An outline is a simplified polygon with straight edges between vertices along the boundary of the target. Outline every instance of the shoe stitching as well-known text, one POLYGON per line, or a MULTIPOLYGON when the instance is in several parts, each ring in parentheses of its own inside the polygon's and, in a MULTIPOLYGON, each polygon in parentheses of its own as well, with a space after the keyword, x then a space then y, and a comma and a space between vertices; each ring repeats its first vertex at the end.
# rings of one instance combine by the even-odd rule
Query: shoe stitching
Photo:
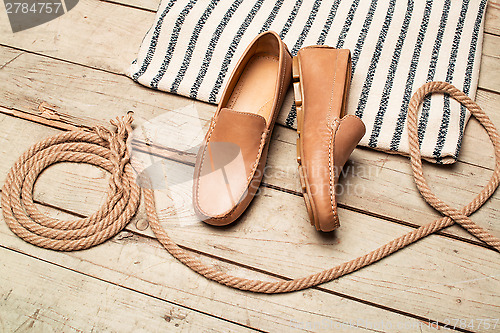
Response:
POLYGON ((336 52, 335 63, 333 67, 333 78, 331 86, 329 105, 328 113, 326 118, 327 124, 331 132, 330 137, 330 141, 328 147, 328 158, 329 168, 330 184, 329 188, 330 196, 330 200, 332 211, 336 225, 338 224, 335 195, 335 166, 334 161, 335 141, 336 134, 340 124, 340 120, 336 118, 330 121, 331 117, 334 91, 336 80, 337 69, 339 54, 341 52, 336 52))
POLYGON ((331 115, 331 111, 333 100, 334 91, 336 80, 337 69, 338 59, 339 52, 336 52, 336 56, 335 63, 333 67, 334 74, 333 72, 333 78, 331 86, 330 96, 329 107, 327 115, 327 124, 331 123, 330 122, 331 115))
POLYGON ((335 191, 334 193, 335 187, 335 175, 334 170, 335 166, 334 161, 334 154, 332 153, 335 149, 335 142, 336 134, 340 126, 340 120, 336 117, 333 122, 330 124, 329 128, 331 132, 329 146, 329 156, 330 190, 330 199, 332 211, 337 225, 337 213, 336 208, 335 191), (331 167, 333 163, 333 168, 331 167))
MULTIPOLYGON (((280 90, 278 94, 278 98, 277 103, 278 105, 281 100, 283 92, 283 88, 284 84, 283 83, 286 72, 287 57, 288 56, 284 55, 284 62, 282 71, 280 81, 278 84, 280 85, 280 90)), ((280 110, 277 110, 278 114, 280 110)), ((286 47, 286 44, 285 45, 286 47)))
POLYGON ((262 115, 257 114, 248 112, 234 110, 229 108, 223 108, 221 109, 225 109, 231 112, 240 114, 253 117, 265 119, 262 115))
MULTIPOLYGON (((251 173, 247 178, 247 188, 250 183, 250 182, 254 175, 258 165, 260 161, 260 157, 262 156, 262 150, 266 140, 268 132, 267 128, 262 134, 261 137, 261 141, 259 147, 258 153, 253 166, 252 165, 252 169, 251 173)), ((241 194, 242 194, 245 192, 243 191, 241 194)))

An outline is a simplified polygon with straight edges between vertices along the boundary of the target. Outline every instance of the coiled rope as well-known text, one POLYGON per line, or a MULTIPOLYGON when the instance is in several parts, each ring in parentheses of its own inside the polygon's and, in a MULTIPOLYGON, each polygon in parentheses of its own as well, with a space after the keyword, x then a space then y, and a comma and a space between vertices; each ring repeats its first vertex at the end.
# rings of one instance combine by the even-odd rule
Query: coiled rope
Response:
MULTIPOLYGON (((446 82, 431 82, 424 85, 415 92, 409 104, 408 123, 411 163, 416 184, 424 199, 445 216, 403 235, 362 256, 309 276, 292 280, 271 282, 247 279, 226 274, 214 266, 206 265, 171 240, 160 224, 156 210, 153 189, 142 188, 149 223, 155 235, 168 252, 193 270, 209 279, 230 287, 260 293, 282 293, 304 289, 336 279, 373 263, 431 234, 457 222, 473 235, 500 252, 500 240, 472 222, 468 216, 482 206, 498 187, 500 172, 500 136, 491 121, 478 105, 462 92, 446 82), (448 94, 467 108, 478 120, 487 131, 495 151, 495 166, 493 175, 487 185, 470 203, 459 210, 449 207, 432 193, 424 177, 417 133, 417 111, 425 96, 435 92, 448 94)), ((75 131, 66 132, 41 141, 23 154, 9 172, 2 191, 2 207, 5 220, 13 232, 29 243, 46 248, 65 251, 85 249, 103 242, 123 229, 136 213, 140 200, 141 191, 135 182, 127 143, 130 139, 132 116, 128 115, 110 122, 117 128, 114 132, 102 127, 96 127, 93 132, 75 131), (112 174, 107 202, 91 217, 67 222, 51 218, 39 212, 33 201, 33 188, 37 178, 44 169, 57 162, 72 162, 93 164, 106 170, 112 174)))

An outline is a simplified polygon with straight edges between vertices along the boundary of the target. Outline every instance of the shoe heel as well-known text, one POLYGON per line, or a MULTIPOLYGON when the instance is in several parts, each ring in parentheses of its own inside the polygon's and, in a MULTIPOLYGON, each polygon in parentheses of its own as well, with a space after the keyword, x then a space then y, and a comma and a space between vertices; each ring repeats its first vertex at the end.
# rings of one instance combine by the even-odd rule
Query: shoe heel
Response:
MULTIPOLYGON (((302 102, 302 90, 300 80, 300 73, 298 59, 298 55, 293 58, 292 70, 293 82, 294 97, 296 109, 297 119, 297 132, 299 136, 302 130, 303 121, 302 102)), ((298 160, 301 158, 298 154, 298 160)), ((299 154, 299 149, 298 152, 299 154)))
POLYGON ((294 82, 300 81, 299 80, 299 71, 298 56, 294 56, 296 57, 293 57, 292 66, 292 77, 294 82))

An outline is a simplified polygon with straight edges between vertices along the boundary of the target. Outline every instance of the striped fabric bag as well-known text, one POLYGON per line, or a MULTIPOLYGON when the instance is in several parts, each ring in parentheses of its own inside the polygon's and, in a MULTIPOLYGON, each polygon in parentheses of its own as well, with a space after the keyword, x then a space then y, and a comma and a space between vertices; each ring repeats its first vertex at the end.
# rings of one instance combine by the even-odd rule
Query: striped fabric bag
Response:
MULTIPOLYGON (((374 149, 404 154, 408 153, 406 126, 407 107, 413 92, 424 83, 430 81, 448 81, 474 99, 477 86, 481 53, 484 15, 487 0, 272 0, 162 0, 155 21, 143 40, 137 58, 128 70, 129 76, 141 84, 157 89, 216 104, 232 69, 250 41, 260 32, 270 30, 278 32, 294 56, 300 48, 308 45, 323 44, 352 50, 353 76, 347 112, 361 117, 367 126, 367 132, 360 144, 374 149)), ((433 95, 423 104, 419 121, 419 135, 423 157, 436 163, 452 163, 457 159, 465 126, 470 116, 469 112, 446 96, 433 95)), ((290 97, 281 110, 287 113, 286 124, 295 128, 295 109, 290 97)))

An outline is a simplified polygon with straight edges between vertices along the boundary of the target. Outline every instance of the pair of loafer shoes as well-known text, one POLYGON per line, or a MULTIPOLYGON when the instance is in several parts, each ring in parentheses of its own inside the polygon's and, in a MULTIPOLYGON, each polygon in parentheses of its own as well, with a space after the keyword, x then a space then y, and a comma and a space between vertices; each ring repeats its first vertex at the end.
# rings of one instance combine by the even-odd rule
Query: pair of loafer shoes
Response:
POLYGON ((193 186, 193 203, 196 214, 206 223, 220 226, 232 223, 244 212, 257 192, 264 173, 271 134, 278 114, 289 86, 293 78, 295 102, 297 110, 297 158, 303 194, 311 222, 319 231, 331 231, 339 227, 335 190, 341 169, 365 132, 364 124, 358 117, 345 114, 351 76, 351 63, 349 50, 336 49, 324 46, 313 46, 302 48, 294 58, 276 32, 269 31, 260 34, 251 42, 240 59, 230 77, 197 157, 193 186))

